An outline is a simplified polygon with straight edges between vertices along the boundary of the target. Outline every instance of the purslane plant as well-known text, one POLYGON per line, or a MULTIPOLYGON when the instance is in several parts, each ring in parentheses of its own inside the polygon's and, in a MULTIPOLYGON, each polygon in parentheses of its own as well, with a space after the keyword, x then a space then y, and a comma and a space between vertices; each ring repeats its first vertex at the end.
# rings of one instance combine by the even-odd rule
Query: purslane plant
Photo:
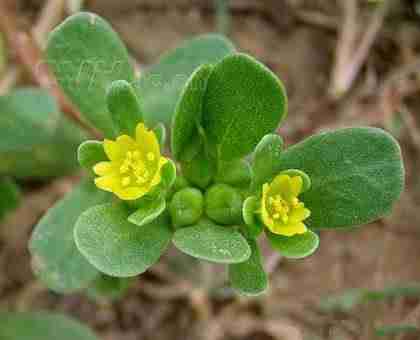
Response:
POLYGON ((257 239, 264 233, 273 249, 285 257, 300 258, 311 255, 319 246, 319 233, 321 229, 350 227, 371 222, 390 212, 403 189, 404 173, 399 146, 389 134, 377 128, 351 128, 318 134, 285 149, 282 138, 275 132, 287 114, 287 98, 282 83, 270 70, 250 56, 236 52, 223 38, 208 36, 191 43, 189 53, 174 52, 154 68, 156 72, 148 84, 157 88, 141 93, 147 80, 140 78, 141 86, 136 86, 126 50, 108 24, 94 14, 82 13, 68 19, 52 33, 47 50, 49 62, 63 89, 80 108, 89 122, 104 133, 104 141, 87 141, 80 146, 78 156, 80 163, 91 175, 42 219, 34 232, 30 245, 35 271, 53 289, 64 292, 85 288, 98 277, 99 273, 115 277, 131 277, 143 273, 159 259, 171 242, 181 251, 196 258, 227 265, 231 286, 244 295, 257 295, 267 288, 267 279, 257 239), (195 54, 194 67, 185 72, 189 77, 180 90, 171 91, 177 99, 161 98, 162 83, 155 83, 160 71, 169 79, 168 64, 183 65, 195 54), (95 75, 97 83, 78 72, 77 86, 69 80, 77 65, 86 64, 86 58, 114 63, 118 61, 118 71, 95 75), (146 113, 147 108, 159 107, 159 100, 173 103, 164 107, 172 109, 170 154, 164 157, 165 129, 153 113, 146 113), (198 44, 212 45, 215 53, 203 58, 198 44), (75 243, 67 246, 68 253, 53 253, 74 234, 75 243), (67 70, 60 65, 61 58, 72 59, 73 64, 67 70))

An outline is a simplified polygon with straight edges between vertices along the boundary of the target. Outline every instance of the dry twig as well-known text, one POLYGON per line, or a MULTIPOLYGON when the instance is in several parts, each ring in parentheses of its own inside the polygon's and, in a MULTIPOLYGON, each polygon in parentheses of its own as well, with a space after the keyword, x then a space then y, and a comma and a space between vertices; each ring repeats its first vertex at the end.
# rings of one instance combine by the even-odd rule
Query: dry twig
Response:
POLYGON ((35 40, 39 46, 44 47, 48 33, 59 23, 62 18, 64 11, 66 0, 48 0, 42 11, 36 24, 32 30, 32 34, 35 40))
POLYGON ((335 63, 332 72, 329 93, 334 98, 340 98, 350 89, 368 56, 372 46, 380 30, 391 3, 391 0, 384 1, 375 12, 361 39, 358 41, 359 29, 357 23, 358 9, 357 0, 341 0, 344 16, 344 22, 339 37, 336 53, 335 63))
POLYGON ((5 74, 2 78, 0 82, 0 95, 4 95, 8 93, 12 87, 13 88, 15 86, 22 72, 19 68, 15 66, 10 66, 12 67, 9 67, 5 74))

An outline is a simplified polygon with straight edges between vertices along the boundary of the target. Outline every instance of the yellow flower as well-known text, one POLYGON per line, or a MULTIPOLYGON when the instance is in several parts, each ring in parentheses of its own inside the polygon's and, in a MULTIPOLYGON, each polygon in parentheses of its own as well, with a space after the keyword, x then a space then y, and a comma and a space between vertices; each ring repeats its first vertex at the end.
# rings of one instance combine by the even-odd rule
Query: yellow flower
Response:
POLYGON ((291 177, 285 174, 280 174, 270 183, 263 184, 263 191, 261 207, 261 214, 263 222, 271 232, 286 236, 292 236, 298 234, 304 234, 308 229, 302 221, 310 216, 310 212, 298 198, 302 190, 303 181, 300 176, 295 176, 291 177))
POLYGON ((110 161, 99 162, 92 168, 96 175, 100 176, 95 179, 95 183, 98 188, 107 191, 112 192, 122 200, 134 200, 146 195, 156 185, 160 183, 161 179, 161 168, 168 160, 161 156, 159 143, 153 131, 148 131, 143 123, 139 123, 136 128, 136 134, 135 139, 127 135, 121 135, 114 141, 105 139, 103 143, 105 152, 110 161))

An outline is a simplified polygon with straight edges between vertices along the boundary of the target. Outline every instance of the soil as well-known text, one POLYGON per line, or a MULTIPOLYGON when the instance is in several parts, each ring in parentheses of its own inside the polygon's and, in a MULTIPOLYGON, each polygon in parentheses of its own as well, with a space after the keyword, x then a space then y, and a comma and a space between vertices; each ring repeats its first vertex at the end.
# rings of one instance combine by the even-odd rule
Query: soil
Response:
MULTIPOLYGON (((331 79, 346 13, 339 1, 313 0, 231 0, 228 35, 239 49, 255 56, 271 68, 285 83, 289 96, 289 116, 280 132, 290 144, 318 131, 342 126, 371 125, 386 128, 394 134, 401 144, 406 168, 406 190, 390 216, 369 225, 347 231, 322 231, 321 246, 317 253, 304 260, 288 260, 267 254, 271 285, 269 293, 257 298, 240 298, 210 279, 220 266, 201 266, 183 257, 175 258, 179 265, 174 265, 175 251, 166 255, 157 266, 134 282, 121 301, 94 301, 81 294, 62 296, 48 291, 34 276, 31 270, 27 244, 32 228, 45 211, 77 182, 78 178, 64 178, 37 185, 25 183, 27 192, 21 207, 0 226, 0 310, 41 310, 60 311, 72 316, 91 326, 103 340, 168 339, 280 339, 286 340, 323 339, 373 339, 369 326, 411 321, 420 323, 420 301, 413 298, 360 308, 348 313, 325 313, 318 307, 322 297, 360 287, 378 289, 392 285, 420 281, 420 213, 417 207, 420 201, 420 178, 417 174, 420 155, 419 76, 420 18, 415 10, 415 1, 396 1, 391 7, 347 95, 339 97, 333 95, 331 79), (197 277, 197 268, 203 273, 197 277)), ((121 35, 141 69, 157 60, 161 54, 186 39, 201 33, 217 31, 218 17, 211 0, 86 0, 86 8, 108 19, 121 35)), ((356 24, 357 38, 362 37, 381 3, 360 0, 356 24)), ((40 0, 19 0, 19 20, 29 28, 46 2, 40 0)), ((420 338, 408 335, 397 339, 407 340, 420 338)))

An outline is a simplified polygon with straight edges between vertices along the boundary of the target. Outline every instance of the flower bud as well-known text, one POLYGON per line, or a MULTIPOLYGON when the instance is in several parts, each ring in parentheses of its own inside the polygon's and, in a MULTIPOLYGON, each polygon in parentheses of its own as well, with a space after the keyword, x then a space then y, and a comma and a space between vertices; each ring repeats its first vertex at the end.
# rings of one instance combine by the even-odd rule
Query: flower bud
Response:
POLYGON ((242 223, 242 204, 243 200, 241 194, 236 190, 230 186, 225 184, 215 184, 207 192, 205 197, 206 211, 207 216, 216 222, 222 224, 230 225, 242 223))
POLYGON ((174 194, 170 204, 169 209, 172 219, 173 224, 176 228, 184 226, 191 225, 197 222, 200 218, 203 212, 203 208, 204 200, 203 195, 200 190, 193 188, 189 187, 181 190, 174 194))
POLYGON ((250 166, 246 161, 242 160, 234 160, 236 161, 225 162, 221 162, 221 168, 215 178, 215 182, 228 184, 236 187, 247 187, 251 181, 251 170, 250 166))

